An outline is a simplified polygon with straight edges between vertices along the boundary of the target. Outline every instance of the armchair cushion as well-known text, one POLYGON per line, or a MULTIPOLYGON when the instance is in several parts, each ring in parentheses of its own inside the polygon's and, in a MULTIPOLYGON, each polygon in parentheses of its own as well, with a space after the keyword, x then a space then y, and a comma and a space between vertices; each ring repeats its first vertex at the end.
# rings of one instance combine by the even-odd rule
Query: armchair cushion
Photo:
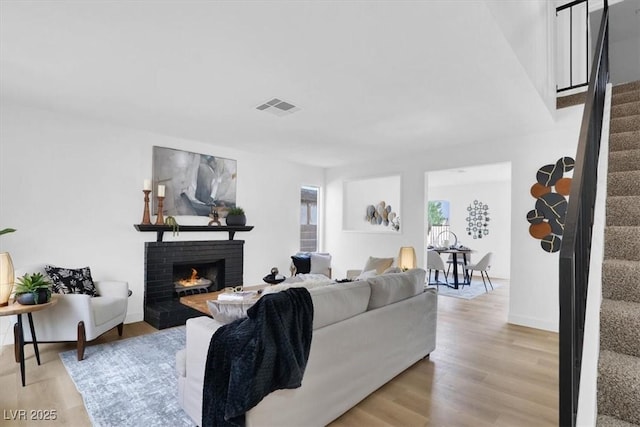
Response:
POLYGON ((77 269, 73 269, 46 265, 45 270, 52 282, 52 292, 62 294, 84 294, 94 296, 98 295, 92 278, 90 268, 86 267, 77 269))
MULTIPOLYGON (((98 298, 92 298, 90 301, 91 308, 93 312, 95 326, 98 327, 108 322, 121 317, 122 313, 126 313, 127 305, 127 300, 123 298, 102 296, 98 298)), ((121 319, 117 322, 120 323, 121 319)))

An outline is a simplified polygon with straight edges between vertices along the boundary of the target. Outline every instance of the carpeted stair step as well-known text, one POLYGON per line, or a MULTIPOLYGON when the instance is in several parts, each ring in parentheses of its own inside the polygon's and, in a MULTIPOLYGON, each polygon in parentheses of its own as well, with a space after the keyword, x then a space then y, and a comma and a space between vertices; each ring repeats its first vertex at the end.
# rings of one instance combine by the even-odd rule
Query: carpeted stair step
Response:
POLYGON ((602 297, 613 300, 623 300, 631 302, 640 303, 640 262, 628 260, 607 259, 603 261, 602 274, 602 297))
POLYGON ((621 354, 606 350, 600 351, 598 379, 598 414, 612 416, 621 420, 640 425, 640 402, 638 395, 640 388, 640 358, 632 356, 621 354))
MULTIPOLYGON (((640 303, 620 300, 603 299, 601 304, 600 325, 600 350, 608 350, 636 357, 640 357, 640 303)), ((640 393, 638 403, 640 404, 640 393)))
POLYGON ((640 115, 640 101, 636 102, 631 102, 612 106, 611 113, 611 117, 614 118, 624 117, 627 116, 640 115))
POLYGON ((608 196, 606 203, 606 225, 615 226, 640 226, 640 196, 608 196))
POLYGON ((639 425, 627 422, 611 416, 605 415, 598 415, 596 423, 596 427, 640 427, 639 425))
POLYGON ((640 170, 640 149, 636 149, 632 150, 620 151, 609 152, 608 169, 609 172, 614 172, 636 170, 640 170))
POLYGON ((570 95, 562 96, 557 97, 556 108, 559 109, 565 108, 585 103, 586 97, 586 91, 570 95))
POLYGON ((640 115, 633 115, 624 117, 612 118, 610 122, 610 134, 624 132, 636 131, 640 130, 640 115))
POLYGON ((634 90, 630 91, 618 93, 614 93, 612 97, 612 105, 618 105, 631 102, 635 102, 640 101, 640 90, 634 90))
POLYGON ((605 259, 618 259, 625 260, 640 261, 640 226, 607 226, 605 230, 605 250, 604 255, 605 259))
POLYGON ((608 196, 640 196, 640 170, 634 171, 612 172, 608 174, 607 192, 608 196))
POLYGON ((612 134, 610 135, 609 144, 609 151, 622 151, 632 149, 640 149, 640 131, 636 131, 634 132, 628 132, 612 134))
POLYGON ((613 94, 617 94, 625 92, 635 91, 640 90, 640 80, 636 81, 622 84, 619 84, 613 87, 613 94))

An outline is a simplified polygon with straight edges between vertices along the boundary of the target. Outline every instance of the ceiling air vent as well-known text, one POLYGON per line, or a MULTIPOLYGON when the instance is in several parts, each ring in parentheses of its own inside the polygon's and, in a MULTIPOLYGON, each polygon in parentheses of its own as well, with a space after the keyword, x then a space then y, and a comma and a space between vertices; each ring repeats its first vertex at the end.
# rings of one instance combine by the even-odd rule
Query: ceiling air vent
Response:
POLYGON ((275 98, 274 98, 256 107, 257 110, 269 112, 278 116, 282 116, 290 114, 300 110, 300 108, 288 102, 275 98))

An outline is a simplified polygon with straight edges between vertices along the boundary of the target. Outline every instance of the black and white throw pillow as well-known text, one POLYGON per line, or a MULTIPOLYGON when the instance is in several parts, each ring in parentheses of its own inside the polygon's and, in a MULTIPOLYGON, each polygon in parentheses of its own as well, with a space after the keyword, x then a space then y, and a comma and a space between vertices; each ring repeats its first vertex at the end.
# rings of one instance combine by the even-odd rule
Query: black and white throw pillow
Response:
POLYGON ((84 294, 92 296, 98 296, 96 288, 92 278, 90 268, 86 267, 77 269, 64 268, 46 265, 45 269, 52 282, 52 292, 62 294, 84 294))

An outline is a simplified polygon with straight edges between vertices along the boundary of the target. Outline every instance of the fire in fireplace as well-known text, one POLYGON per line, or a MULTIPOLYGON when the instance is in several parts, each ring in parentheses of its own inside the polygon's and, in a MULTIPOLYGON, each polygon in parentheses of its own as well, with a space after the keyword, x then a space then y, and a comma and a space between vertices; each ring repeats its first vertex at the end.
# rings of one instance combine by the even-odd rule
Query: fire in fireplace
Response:
POLYGON ((207 263, 195 264, 190 263, 186 264, 173 264, 173 283, 175 291, 181 296, 199 293, 205 293, 217 290, 215 283, 217 279, 218 271, 216 263, 207 263))

